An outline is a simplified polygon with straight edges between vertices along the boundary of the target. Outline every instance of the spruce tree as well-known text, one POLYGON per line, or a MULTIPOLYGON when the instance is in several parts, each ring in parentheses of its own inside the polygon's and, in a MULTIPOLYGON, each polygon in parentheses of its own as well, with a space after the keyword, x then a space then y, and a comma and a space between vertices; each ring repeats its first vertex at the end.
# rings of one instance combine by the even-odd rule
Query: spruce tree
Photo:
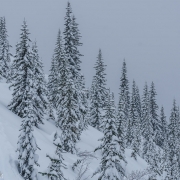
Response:
POLYGON ((141 113, 142 111, 141 117, 142 115, 141 122, 141 131, 144 138, 147 138, 149 135, 147 131, 148 128, 149 130, 149 124, 150 126, 149 120, 150 116, 149 112, 150 114, 149 109, 149 95, 147 83, 146 83, 144 87, 142 101, 142 109, 141 113))
POLYGON ((50 72, 48 84, 48 97, 50 102, 55 109, 57 109, 60 93, 58 88, 59 82, 60 80, 61 82, 60 76, 60 72, 62 64, 62 60, 65 58, 64 55, 64 51, 62 39, 60 30, 58 31, 57 40, 55 46, 53 57, 52 59, 50 72))
POLYGON ((35 153, 38 147, 35 139, 32 132, 33 132, 33 127, 37 119, 37 115, 38 111, 35 106, 35 102, 36 90, 34 83, 36 82, 33 79, 33 70, 32 72, 30 66, 30 62, 27 58, 26 61, 26 65, 28 66, 23 67, 26 69, 25 73, 27 73, 23 76, 26 76, 26 83, 23 96, 24 97, 23 102, 24 108, 23 106, 22 117, 23 119, 20 131, 21 131, 18 142, 18 149, 17 147, 18 155, 19 169, 22 177, 27 180, 36 180, 37 178, 36 170, 34 169, 34 165, 38 165, 37 160, 38 162, 38 157, 35 153))
POLYGON ((10 52, 10 47, 11 47, 9 43, 8 38, 7 32, 6 25, 5 17, 1 17, 0 20, 0 79, 5 78, 7 82, 10 82, 11 80, 11 61, 10 57, 12 56, 10 52))
POLYGON ((130 109, 129 122, 130 122, 128 126, 127 137, 127 145, 131 146, 133 151, 132 150, 131 158, 132 156, 135 160, 137 159, 137 155, 140 155, 141 142, 141 138, 140 125, 141 121, 138 110, 137 103, 138 105, 137 98, 137 94, 135 81, 133 81, 132 92, 131 105, 130 109))
POLYGON ((168 136, 167 147, 168 145, 167 152, 166 167, 167 175, 166 173, 166 178, 167 180, 174 179, 179 179, 180 176, 179 171, 179 166, 178 162, 179 156, 179 149, 178 128, 179 120, 178 109, 176 103, 176 102, 174 99, 173 106, 171 112, 170 119, 170 123, 168 127, 168 136))
POLYGON ((42 61, 39 56, 38 52, 38 48, 36 42, 34 42, 32 46, 31 56, 32 60, 33 67, 34 67, 33 71, 34 75, 34 82, 35 82, 34 86, 36 90, 35 89, 35 93, 36 91, 34 99, 36 108, 38 112, 37 113, 37 121, 35 122, 35 126, 38 127, 38 124, 43 124, 43 120, 42 122, 45 113, 45 109, 47 109, 47 103, 46 90, 47 92, 46 86, 45 77, 43 69, 43 65, 42 61))
POLYGON ((81 116, 79 124, 79 127, 81 130, 82 131, 87 129, 89 121, 87 115, 88 117, 88 108, 87 93, 85 87, 85 83, 84 76, 82 76, 82 82, 83 82, 82 86, 81 90, 82 88, 81 99, 81 100, 82 105, 80 106, 84 108, 80 108, 81 116))
POLYGON ((55 155, 52 156, 48 155, 45 156, 49 158, 51 162, 47 169, 47 171, 42 173, 42 172, 39 173, 43 175, 41 176, 45 176, 50 180, 66 180, 66 177, 65 179, 62 171, 62 168, 66 169, 66 165, 62 162, 64 161, 62 154, 63 152, 62 145, 59 138, 57 138, 54 143, 54 144, 56 147, 55 155))
POLYGON ((160 136, 159 132, 160 132, 162 127, 161 126, 160 121, 158 115, 158 106, 156 102, 156 96, 157 94, 155 88, 154 83, 152 82, 149 94, 149 100, 150 112, 151 122, 153 126, 153 137, 155 141, 156 144, 160 146, 161 142, 159 142, 160 138, 160 136))
POLYGON ((91 106, 90 110, 91 118, 91 125, 99 130, 102 128, 100 128, 102 121, 102 115, 103 107, 104 109, 106 105, 105 103, 107 94, 105 74, 105 69, 106 65, 104 63, 102 57, 102 53, 100 49, 99 52, 95 66, 95 69, 96 73, 94 77, 93 78, 93 85, 91 93, 91 106))
POLYGON ((62 95, 60 100, 59 103, 60 108, 58 108, 58 113, 57 111, 58 117, 61 117, 61 122, 60 120, 61 125, 59 127, 63 128, 62 129, 62 145, 64 150, 68 152, 71 152, 72 154, 76 152, 76 143, 78 140, 80 136, 80 131, 78 128, 78 121, 80 118, 79 106, 78 104, 79 102, 76 96, 77 92, 77 90, 73 80, 72 75, 70 68, 69 62, 67 59, 64 59, 63 63, 62 61, 62 67, 63 79, 61 79, 61 83, 65 84, 64 85, 62 89, 61 90, 62 95))
POLYGON ((165 115, 163 106, 162 105, 160 116, 161 128, 159 132, 157 133, 159 133, 158 138, 159 136, 159 141, 158 142, 160 143, 158 143, 160 146, 161 147, 164 149, 164 145, 166 140, 167 140, 167 125, 166 116, 165 115))
POLYGON ((13 87, 13 98, 11 102, 8 107, 9 107, 10 110, 16 114, 21 117, 23 117, 25 112, 24 108, 26 107, 26 99, 27 99, 25 91, 30 88, 28 87, 30 86, 27 80, 27 78, 35 79, 33 77, 33 66, 34 68, 33 62, 31 57, 30 48, 29 41, 30 43, 29 35, 29 31, 27 27, 26 21, 24 19, 23 23, 21 31, 22 31, 20 37, 20 41, 16 46, 16 53, 14 61, 12 67, 13 71, 15 72, 12 77, 12 83, 10 87, 13 87), (26 76, 30 73, 32 73, 30 77, 26 76))
POLYGON ((102 151, 102 157, 100 165, 100 167, 94 174, 100 173, 99 180, 112 180, 117 179, 115 180, 120 180, 124 179, 125 173, 124 166, 126 162, 124 154, 124 147, 121 146, 122 144, 118 137, 116 126, 116 118, 115 114, 116 114, 115 106, 110 94, 109 93, 106 103, 105 112, 105 116, 103 120, 103 129, 104 137, 100 140, 102 141, 101 145, 97 148, 96 147, 95 151, 101 149, 102 151))
POLYGON ((122 70, 122 74, 120 80, 120 88, 119 99, 117 115, 117 128, 119 136, 121 136, 125 143, 126 143, 127 127, 128 127, 129 119, 130 100, 129 91, 129 83, 127 77, 127 72, 126 63, 124 60, 122 70))

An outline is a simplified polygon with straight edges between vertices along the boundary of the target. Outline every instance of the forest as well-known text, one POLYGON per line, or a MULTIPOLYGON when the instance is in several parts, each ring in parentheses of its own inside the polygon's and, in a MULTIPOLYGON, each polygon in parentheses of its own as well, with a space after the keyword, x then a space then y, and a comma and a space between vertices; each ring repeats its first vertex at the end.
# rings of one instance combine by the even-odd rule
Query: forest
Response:
POLYGON ((99 180, 154 180, 158 179, 169 180, 176 180, 180 179, 180 114, 176 99, 172 100, 172 107, 170 117, 166 117, 163 106, 161 107, 156 103, 157 95, 155 85, 153 82, 149 85, 145 83, 142 96, 140 95, 138 86, 134 79, 131 88, 129 82, 126 61, 123 61, 121 72, 118 103, 115 105, 115 97, 110 87, 107 87, 106 70, 106 65, 103 59, 103 51, 99 49, 95 65, 94 64, 95 73, 93 77, 91 87, 86 87, 86 81, 81 71, 81 58, 84 54, 80 52, 79 47, 84 45, 81 41, 81 33, 76 18, 72 12, 71 4, 68 1, 64 21, 64 30, 57 30, 57 37, 47 80, 43 68, 43 62, 39 55, 38 48, 38 42, 32 42, 30 38, 30 34, 26 20, 24 20, 21 27, 19 40, 15 48, 17 52, 13 56, 11 52, 12 47, 8 39, 8 34, 5 17, 0 17, 0 82, 6 82, 9 88, 12 92, 12 98, 7 107, 10 111, 18 116, 22 119, 16 148, 18 173, 25 180, 35 180, 39 179, 60 180, 67 179, 64 174, 64 170, 69 168, 66 164, 63 157, 65 153, 76 154, 82 158, 71 164, 73 171, 77 168, 82 168, 76 179, 81 180, 90 179, 94 177, 99 180), (54 154, 45 156, 49 159, 49 164, 44 172, 37 172, 36 167, 41 166, 38 162, 38 156, 37 151, 41 149, 38 144, 34 133, 34 129, 40 129, 46 123, 43 121, 48 121, 63 133, 55 133, 53 143, 55 150, 54 154), (100 145, 95 148, 93 152, 84 151, 83 153, 78 153, 77 143, 81 141, 82 133, 88 130, 91 126, 103 134, 103 138, 99 139, 100 145), (126 148, 131 150, 131 158, 135 160, 139 157, 146 161, 148 167, 143 171, 133 171, 129 174, 126 173, 126 165, 128 164, 125 154, 126 148), (101 158, 97 168, 87 179, 83 176, 86 172, 88 167, 87 160, 95 157, 94 152, 101 152, 101 158))

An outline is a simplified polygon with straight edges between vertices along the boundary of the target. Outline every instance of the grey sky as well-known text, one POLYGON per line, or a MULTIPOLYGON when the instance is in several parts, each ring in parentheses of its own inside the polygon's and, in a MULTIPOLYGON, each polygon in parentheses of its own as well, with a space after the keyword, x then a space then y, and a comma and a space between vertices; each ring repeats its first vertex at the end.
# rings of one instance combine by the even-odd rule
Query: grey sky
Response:
MULTIPOLYGON (((131 83, 134 78, 140 89, 141 95, 145 80, 149 84, 154 81, 158 95, 158 103, 161 107, 163 103, 166 112, 169 116, 173 98, 177 99, 178 104, 180 104, 180 8, 180 1, 170 0, 140 0, 107 0, 71 0, 72 9, 77 19, 82 36, 83 47, 80 49, 83 55, 82 60, 82 70, 86 79, 86 85, 90 86, 94 71, 93 67, 97 57, 98 49, 101 48, 104 60, 107 65, 107 83, 111 90, 115 92, 117 103, 119 88, 119 81, 121 73, 122 63, 125 57, 128 69, 128 76, 131 83)), ((32 40, 37 40, 40 55, 43 59, 46 74, 48 72, 55 43, 58 29, 64 30, 64 18, 67 1, 63 0, 0 0, 0 16, 5 16, 6 18, 9 37, 9 41, 13 46, 12 51, 15 52, 15 45, 19 38, 20 30, 23 19, 26 18, 31 35, 32 40)))

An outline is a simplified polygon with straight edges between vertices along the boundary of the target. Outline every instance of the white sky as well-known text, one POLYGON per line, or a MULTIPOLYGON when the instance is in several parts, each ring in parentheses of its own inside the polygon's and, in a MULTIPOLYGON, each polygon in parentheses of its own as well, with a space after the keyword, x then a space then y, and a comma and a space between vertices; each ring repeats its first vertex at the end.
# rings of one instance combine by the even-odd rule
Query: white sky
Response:
MULTIPOLYGON (((154 81, 158 95, 157 97, 159 106, 164 105, 166 113, 169 116, 173 98, 177 99, 178 104, 180 104, 180 0, 140 0, 71 0, 72 9, 77 19, 82 36, 83 47, 81 48, 81 52, 84 56, 82 59, 82 70, 86 79, 86 85, 90 86, 94 71, 93 67, 95 63, 99 48, 101 48, 104 60, 107 65, 107 83, 111 90, 115 92, 116 98, 116 102, 118 101, 119 81, 121 75, 122 63, 124 58, 126 59, 128 71, 128 75, 130 82, 134 79, 139 86, 141 94, 145 81, 149 84, 154 81)), ((15 44, 19 39, 20 29, 24 18, 26 19, 31 35, 32 40, 36 39, 39 47, 39 53, 43 60, 45 68, 45 73, 48 73, 57 35, 58 29, 64 30, 64 18, 66 10, 67 1, 63 0, 0 0, 0 16, 5 16, 6 18, 9 37, 9 41, 13 47, 11 52, 15 53, 15 44)))

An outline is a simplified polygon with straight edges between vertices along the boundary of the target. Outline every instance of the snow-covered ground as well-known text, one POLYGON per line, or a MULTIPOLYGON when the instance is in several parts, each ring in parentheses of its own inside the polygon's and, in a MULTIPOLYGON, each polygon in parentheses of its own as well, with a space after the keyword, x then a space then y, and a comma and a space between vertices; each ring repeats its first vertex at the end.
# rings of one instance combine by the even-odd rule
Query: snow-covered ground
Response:
MULTIPOLYGON (((7 106, 11 100, 12 97, 11 92, 9 89, 9 85, 1 82, 0 85, 0 172, 3 173, 4 180, 22 180, 22 179, 18 172, 17 167, 17 154, 16 152, 18 137, 20 133, 19 131, 22 119, 20 118, 9 110, 8 110, 7 106)), ((41 150, 37 150, 37 154, 39 155, 39 161, 40 167, 37 167, 37 172, 44 172, 49 164, 49 160, 46 156, 46 154, 53 155, 55 151, 55 147, 53 144, 53 138, 56 131, 60 135, 61 131, 55 127, 53 123, 46 120, 44 120, 44 125, 40 126, 40 129, 35 128, 34 133, 36 140, 38 145, 41 150)), ((77 146, 79 151, 88 151, 93 152, 96 147, 98 147, 100 142, 98 141, 102 136, 103 134, 95 129, 89 126, 88 130, 84 131, 81 136, 81 139, 77 146)), ((126 159, 128 163, 126 167, 127 174, 133 170, 142 170, 147 167, 147 163, 142 159, 139 156, 136 161, 130 157, 131 150, 126 150, 126 159)), ((71 180, 75 180, 77 176, 77 172, 72 171, 72 166, 74 162, 78 159, 77 155, 73 155, 69 153, 65 153, 63 154, 65 161, 66 166, 67 164, 67 169, 63 170, 64 171, 64 175, 67 179, 71 180)), ((97 158, 92 159, 87 172, 84 176, 85 177, 89 176, 89 179, 97 180, 98 175, 91 178, 92 175, 98 167, 101 159, 101 155, 100 152, 96 152, 95 155, 97 158)), ((45 177, 39 176, 39 180, 45 180, 45 177)))

